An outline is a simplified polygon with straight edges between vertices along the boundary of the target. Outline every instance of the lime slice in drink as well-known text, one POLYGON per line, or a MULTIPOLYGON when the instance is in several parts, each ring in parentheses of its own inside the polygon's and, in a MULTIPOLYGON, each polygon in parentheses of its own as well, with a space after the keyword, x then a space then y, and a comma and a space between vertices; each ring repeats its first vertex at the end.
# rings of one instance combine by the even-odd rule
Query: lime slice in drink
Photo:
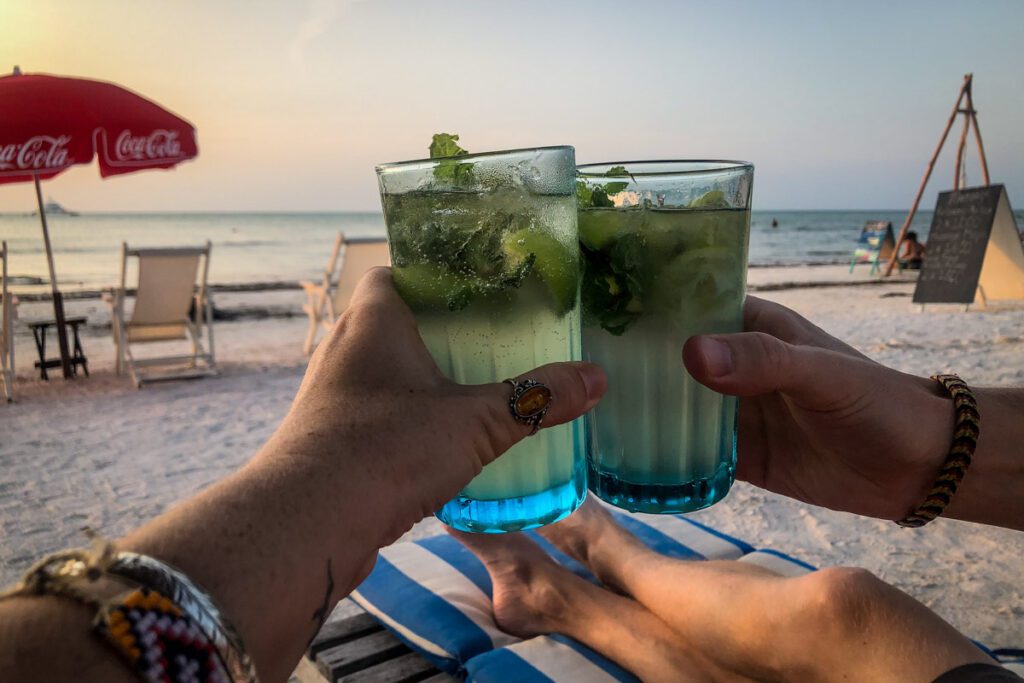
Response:
POLYGON ((720 247, 709 247, 685 251, 667 263, 656 278, 653 295, 653 303, 662 313, 695 308, 702 311, 709 311, 721 302, 726 294, 736 288, 735 280, 740 273, 736 250, 720 247))
POLYGON ((575 253, 551 235, 528 229, 508 233, 503 239, 502 248, 506 257, 506 270, 512 272, 518 268, 533 255, 533 265, 531 271, 537 275, 553 298, 557 315, 563 315, 575 307, 578 285, 578 263, 575 253))
POLYGON ((466 306, 476 290, 474 278, 452 272, 442 266, 426 263, 416 263, 393 268, 393 278, 397 291, 413 311, 438 310, 458 310, 466 306))
POLYGON ((702 196, 695 199, 688 204, 689 208, 721 209, 730 208, 727 202, 723 191, 719 190, 713 190, 705 193, 702 196))

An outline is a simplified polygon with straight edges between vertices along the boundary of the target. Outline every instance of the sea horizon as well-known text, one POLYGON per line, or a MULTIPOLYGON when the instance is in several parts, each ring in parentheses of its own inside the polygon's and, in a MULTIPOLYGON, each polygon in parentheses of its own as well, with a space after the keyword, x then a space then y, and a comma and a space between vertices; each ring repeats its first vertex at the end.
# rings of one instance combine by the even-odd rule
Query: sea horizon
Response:
MULTIPOLYGON (((338 231, 352 237, 384 237, 385 227, 382 211, 236 211, 90 211, 73 214, 47 214, 59 286, 66 292, 90 292, 110 286, 119 277, 121 242, 137 247, 180 246, 213 243, 209 282, 220 285, 250 285, 256 283, 290 283, 321 278, 338 231)), ((891 221, 897 233, 905 222, 907 210, 879 209, 778 210, 754 208, 751 219, 749 261, 751 267, 848 263, 866 221, 891 221)), ((38 213, 0 213, 0 240, 7 240, 11 255, 9 266, 12 290, 20 294, 44 293, 48 286, 48 273, 38 213)), ((934 211, 928 208, 917 212, 910 227, 926 242, 934 211)), ((1024 212, 1014 211, 1019 225, 1024 225, 1024 212)))

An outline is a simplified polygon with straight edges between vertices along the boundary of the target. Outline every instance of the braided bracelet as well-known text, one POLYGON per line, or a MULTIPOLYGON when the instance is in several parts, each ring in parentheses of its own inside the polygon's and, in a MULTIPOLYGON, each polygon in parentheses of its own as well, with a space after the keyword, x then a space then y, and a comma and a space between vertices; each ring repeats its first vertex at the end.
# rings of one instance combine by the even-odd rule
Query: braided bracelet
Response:
POLYGON ((256 682, 256 672, 239 636, 210 598, 178 570, 151 557, 128 552, 116 552, 110 543, 94 539, 94 548, 64 551, 50 555, 33 565, 19 584, 0 595, 0 600, 16 596, 53 595, 71 598, 96 610, 92 629, 118 652, 141 679, 150 683, 169 681, 193 681, 197 683, 256 682))
POLYGON ((974 396, 967 384, 956 374, 943 374, 932 376, 953 399, 955 410, 955 426, 951 449, 943 464, 938 477, 923 503, 906 517, 895 522, 900 526, 914 528, 923 526, 942 514, 956 492, 970 464, 975 451, 980 430, 980 416, 974 396))

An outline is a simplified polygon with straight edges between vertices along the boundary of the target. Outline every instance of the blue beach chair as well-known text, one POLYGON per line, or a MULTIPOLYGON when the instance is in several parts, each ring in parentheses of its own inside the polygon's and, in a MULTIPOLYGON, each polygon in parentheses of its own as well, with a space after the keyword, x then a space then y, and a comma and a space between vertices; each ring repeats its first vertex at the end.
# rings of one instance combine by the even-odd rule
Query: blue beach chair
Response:
MULTIPOLYGON (((862 263, 871 263, 870 275, 874 275, 880 269, 880 262, 888 261, 895 248, 895 240, 891 221, 868 221, 863 228, 856 247, 851 257, 849 272, 853 272, 856 265, 862 263)), ((898 264, 901 273, 903 268, 903 264, 898 264)))

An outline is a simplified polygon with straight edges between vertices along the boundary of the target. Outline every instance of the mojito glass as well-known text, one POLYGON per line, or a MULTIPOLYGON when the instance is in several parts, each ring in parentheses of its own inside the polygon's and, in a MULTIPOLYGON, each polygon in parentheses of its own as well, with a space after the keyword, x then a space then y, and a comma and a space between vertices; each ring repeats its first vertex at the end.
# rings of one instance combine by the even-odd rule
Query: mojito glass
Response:
MULTIPOLYGON (((460 384, 496 383, 550 362, 580 359, 579 263, 574 148, 550 147, 477 154, 381 165, 377 169, 396 287, 415 315, 422 338, 441 371, 460 384)), ((577 508, 587 494, 582 421, 545 429, 524 440, 483 470, 463 491, 435 514, 452 528, 473 532, 500 533, 536 527, 559 520, 577 508)))
POLYGON ((689 377, 680 355, 686 339, 695 334, 740 332, 745 291, 753 166, 742 162, 696 161, 647 161, 588 165, 577 168, 582 271, 583 358, 605 367, 610 387, 599 405, 586 418, 589 488, 602 499, 627 510, 651 513, 682 513, 708 507, 726 496, 735 476, 737 400, 710 390, 689 377))

